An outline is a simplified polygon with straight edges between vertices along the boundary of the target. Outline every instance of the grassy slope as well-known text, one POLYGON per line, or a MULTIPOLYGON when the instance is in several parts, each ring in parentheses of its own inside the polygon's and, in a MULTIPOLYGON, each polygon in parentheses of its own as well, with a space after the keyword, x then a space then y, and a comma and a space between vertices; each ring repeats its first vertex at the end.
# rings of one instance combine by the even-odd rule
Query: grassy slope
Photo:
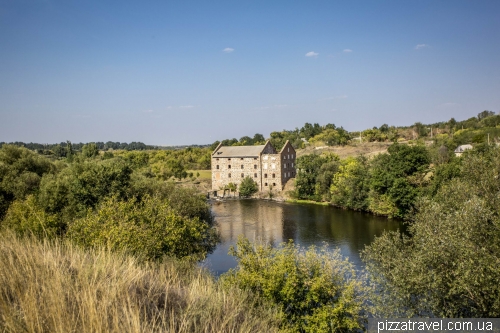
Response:
POLYGON ((224 290, 205 272, 187 265, 169 261, 162 264, 140 264, 132 257, 109 252, 105 250, 85 251, 66 243, 56 243, 41 242, 31 239, 19 239, 9 234, 0 234, 0 332, 7 332, 162 332, 276 332, 276 322, 272 310, 261 308, 255 310, 248 295, 235 290, 224 290))

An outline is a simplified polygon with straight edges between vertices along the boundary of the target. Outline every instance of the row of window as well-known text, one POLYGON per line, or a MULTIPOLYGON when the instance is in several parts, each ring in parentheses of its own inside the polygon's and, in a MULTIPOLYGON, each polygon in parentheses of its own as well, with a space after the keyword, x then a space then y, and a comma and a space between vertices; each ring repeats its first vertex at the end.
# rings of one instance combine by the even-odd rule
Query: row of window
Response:
MULTIPOLYGON (((219 165, 216 165, 216 169, 219 169, 219 165)), ((228 169, 231 169, 231 165, 228 165, 228 169)), ((241 165, 241 169, 244 169, 244 165, 241 165)), ((254 165, 254 169, 257 169, 257 165, 254 165)))
MULTIPOLYGON (((268 178, 268 174, 264 174, 264 178, 268 178)), ((231 173, 228 173, 228 178, 231 178, 231 173)), ((241 178, 244 178, 244 173, 241 173, 241 178)), ((254 173, 254 178, 257 178, 257 173, 254 173)), ((274 174, 272 174, 272 178, 276 178, 276 175, 274 174)), ((286 176, 286 173, 285 174, 286 176)))
MULTIPOLYGON (((268 185, 267 181, 264 185, 264 186, 268 186, 268 185)), ((276 186, 276 183, 272 183, 273 186, 276 186)))
POLYGON ((290 155, 292 160, 294 157, 293 153, 292 155, 288 154, 289 155, 283 155, 283 159, 290 159, 290 155))
MULTIPOLYGON (((227 158, 228 161, 231 161, 231 158, 227 158)), ((255 160, 257 160, 257 157, 252 158, 255 160)), ((216 158, 216 161, 219 161, 219 158, 216 158)), ((244 158, 240 158, 240 160, 244 160, 244 158)))

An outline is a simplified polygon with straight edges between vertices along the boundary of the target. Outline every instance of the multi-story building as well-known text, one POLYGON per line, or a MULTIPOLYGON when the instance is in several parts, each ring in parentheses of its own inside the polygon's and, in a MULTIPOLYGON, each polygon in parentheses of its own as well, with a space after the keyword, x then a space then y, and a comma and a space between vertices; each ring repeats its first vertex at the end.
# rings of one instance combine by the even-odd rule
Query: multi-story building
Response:
POLYGON ((211 162, 212 178, 212 190, 216 191, 224 189, 229 183, 239 185, 245 177, 249 176, 258 184, 260 192, 273 189, 278 191, 282 190, 288 180, 296 177, 296 152, 288 140, 283 147, 278 153, 268 140, 265 145, 247 146, 223 146, 219 144, 212 154, 211 162))

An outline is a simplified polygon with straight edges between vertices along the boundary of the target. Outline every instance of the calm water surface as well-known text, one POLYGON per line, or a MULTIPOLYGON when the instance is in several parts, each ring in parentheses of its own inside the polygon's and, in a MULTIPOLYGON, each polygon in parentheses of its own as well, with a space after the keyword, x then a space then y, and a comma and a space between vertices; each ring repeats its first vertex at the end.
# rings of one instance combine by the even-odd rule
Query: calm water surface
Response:
POLYGON ((239 235, 244 235, 251 240, 260 239, 276 243, 285 242, 291 239, 296 243, 306 247, 310 245, 322 246, 325 242, 330 248, 340 248, 343 255, 348 257, 360 270, 364 266, 358 253, 377 236, 381 235, 384 230, 400 230, 404 228, 403 223, 397 220, 392 220, 363 213, 338 209, 333 207, 310 204, 283 203, 259 200, 230 200, 222 202, 213 202, 212 209, 221 234, 222 240, 213 253, 208 256, 203 265, 209 268, 215 275, 219 275, 236 266, 235 259, 227 254, 230 246, 235 244, 239 235))

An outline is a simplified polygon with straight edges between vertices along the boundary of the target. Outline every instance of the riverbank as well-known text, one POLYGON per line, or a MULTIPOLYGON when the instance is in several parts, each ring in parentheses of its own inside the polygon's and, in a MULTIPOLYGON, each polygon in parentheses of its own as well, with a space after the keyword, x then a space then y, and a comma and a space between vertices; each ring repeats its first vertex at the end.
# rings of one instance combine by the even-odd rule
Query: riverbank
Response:
POLYGON ((292 203, 309 204, 311 204, 323 206, 331 206, 331 204, 327 202, 321 202, 310 200, 292 199, 286 199, 285 202, 292 203))

